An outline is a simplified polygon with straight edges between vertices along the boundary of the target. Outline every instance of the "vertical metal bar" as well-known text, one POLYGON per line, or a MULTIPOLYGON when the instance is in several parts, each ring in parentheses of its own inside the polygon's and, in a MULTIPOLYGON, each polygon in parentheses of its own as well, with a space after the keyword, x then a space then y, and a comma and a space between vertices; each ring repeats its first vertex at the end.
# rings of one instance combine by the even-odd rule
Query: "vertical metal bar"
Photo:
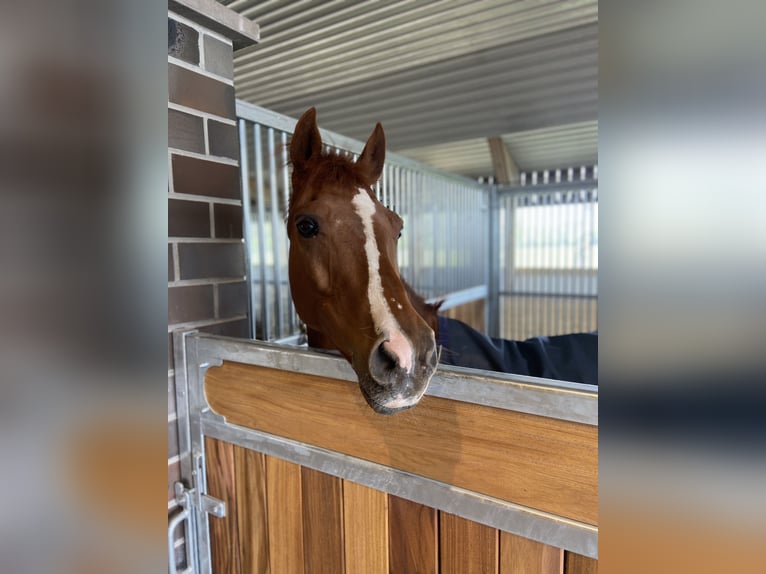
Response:
POLYGON ((443 236, 440 229, 439 206, 438 202, 434 201, 436 182, 434 176, 428 176, 428 184, 429 194, 426 201, 431 207, 430 213, 431 233, 426 239, 431 250, 431 265, 429 281, 429 293, 431 297, 436 295, 437 243, 443 236))
POLYGON ((461 238, 459 233, 460 223, 460 215, 457 208, 457 185, 453 182, 450 186, 450 192, 449 196, 451 210, 450 208, 451 227, 452 231, 450 235, 452 239, 450 263, 450 290, 455 292, 458 288, 459 280, 459 268, 460 262, 459 257, 460 247, 459 243, 461 238))
POLYGON ((555 268, 554 285, 554 289, 556 296, 554 300, 553 312, 555 335, 562 334, 561 319, 564 301, 561 295, 562 289, 562 266, 561 255, 563 240, 561 232, 561 222, 562 218, 561 211, 564 205, 564 201, 560 191, 557 191, 554 196, 555 202, 553 217, 553 238, 556 249, 554 253, 553 264, 555 268))
MULTIPOLYGON (((594 255, 593 248, 593 239, 595 235, 596 227, 596 222, 595 211, 596 203, 594 200, 594 190, 588 192, 589 206, 589 221, 588 248, 588 264, 589 272, 597 266, 593 260, 594 255)), ((592 281, 589 281, 588 316, 588 331, 593 331, 596 327, 592 318, 595 313, 595 304, 596 300, 593 296, 593 286, 592 281)), ((589 273, 590 278, 593 273, 589 273)))
MULTIPOLYGON (((204 441, 201 428, 200 415, 206 403, 204 394, 198 350, 198 342, 193 332, 187 332, 182 334, 185 353, 185 367, 188 396, 188 423, 190 446, 190 459, 191 487, 195 489, 198 497, 202 488, 204 488, 205 476, 204 468, 200 468, 199 462, 204 453, 204 441)), ((210 561, 209 532, 206 512, 199 512, 199 506, 195 504, 195 510, 190 512, 192 533, 187 533, 186 541, 188 545, 191 538, 193 544, 192 553, 196 562, 193 571, 204 573, 210 572, 210 561)))
MULTIPOLYGON (((410 236, 407 241, 409 250, 408 265, 408 275, 413 283, 413 287, 418 291, 421 284, 419 277, 419 267, 417 259, 417 255, 419 246, 418 235, 423 230, 418 230, 418 232, 410 236)), ((412 228, 416 226, 414 222, 415 218, 418 213, 416 202, 418 195, 415 191, 415 179, 416 175, 413 170, 407 168, 406 175, 407 186, 405 190, 407 203, 408 219, 411 223, 412 228)))
POLYGON ((470 240, 466 233, 471 213, 464 203, 465 197, 463 185, 455 184, 455 208, 456 224, 459 230, 456 248, 456 290, 463 289, 469 287, 468 282, 470 275, 470 270, 468 267, 468 260, 465 256, 466 251, 470 245, 470 240))
POLYGON ((476 206, 476 201, 472 207, 467 202, 468 189, 463 185, 458 183, 457 188, 457 217, 460 228, 460 235, 461 239, 458 246, 459 252, 459 289, 465 289, 473 286, 471 280, 474 275, 476 261, 472 261, 468 254, 469 250, 473 248, 473 243, 470 231, 476 206))
POLYGON ((522 323, 523 319, 523 308, 518 305, 515 299, 515 295, 519 290, 519 273, 517 273, 519 266, 517 255, 517 247, 522 241, 522 233, 518 226, 518 222, 521 202, 521 195, 514 193, 511 197, 513 205, 513 212, 511 222, 513 232, 509 237, 509 242, 508 249, 511 253, 511 258, 513 265, 511 269, 510 294, 509 298, 510 304, 510 310, 513 315, 513 331, 509 338, 514 339, 522 339, 521 334, 523 327, 522 323))
POLYGON ((417 219, 417 232, 414 238, 412 238, 414 256, 411 263, 412 267, 410 274, 414 282, 414 287, 416 291, 423 294, 428 297, 426 276, 428 275, 428 270, 425 263, 426 259, 426 238, 428 234, 425 218, 426 213, 429 205, 425 198, 426 188, 425 174, 421 172, 413 172, 414 186, 411 190, 413 205, 413 214, 417 219))
POLYGON ((248 317, 249 321, 248 334, 251 339, 256 337, 256 312, 257 306, 254 299, 255 293, 253 286, 252 252, 253 248, 252 219, 252 208, 250 184, 250 170, 246 120, 240 119, 238 123, 240 147, 240 167, 242 187, 242 203, 244 246, 246 266, 246 273, 248 300, 248 317))
POLYGON ((449 293, 452 289, 451 278, 451 262, 454 237, 453 212, 450 205, 451 182, 445 182, 442 202, 444 202, 443 216, 445 221, 445 241, 444 258, 440 285, 445 293, 449 293))
MULTIPOLYGON (((536 277, 536 318, 534 330, 534 335, 543 335, 543 323, 544 319, 543 312, 544 302, 542 295, 544 288, 543 265, 545 244, 543 240, 544 236, 544 195, 538 191, 536 208, 537 222, 535 232, 536 237, 535 239, 538 247, 535 254, 537 274, 536 277)), ((533 173, 533 184, 536 184, 536 177, 537 171, 533 173)))
POLYGON ((546 203, 548 198, 544 193, 540 193, 540 207, 539 211, 540 221, 540 226, 539 230, 541 247, 539 253, 540 262, 539 266, 540 270, 539 278, 540 284, 539 295, 539 303, 540 317, 537 329, 539 335, 546 335, 546 323, 547 315, 546 310, 547 300, 545 296, 547 285, 546 269, 547 253, 547 233, 548 227, 546 223, 547 216, 546 203))
POLYGON ((459 255, 460 247, 459 243, 461 238, 459 232, 460 224, 457 206, 457 185, 453 182, 450 186, 450 194, 449 192, 451 227, 452 231, 450 235, 452 239, 450 263, 450 281, 449 286, 451 292, 457 290, 459 282, 459 255))
POLYGON ((487 263, 488 275, 487 273, 488 301, 486 307, 486 327, 488 336, 499 337, 499 295, 498 291, 499 281, 499 258, 498 254, 499 236, 499 224, 498 191, 497 186, 493 185, 490 189, 489 202, 489 209, 487 263))
POLYGON ((260 301, 262 322, 260 335, 262 340, 269 340, 271 333, 271 315, 268 300, 267 268, 265 242, 266 235, 265 226, 264 191, 264 176, 262 152, 261 125, 254 123, 254 147, 256 192, 259 250, 260 301))
MULTIPOLYGON (((515 265, 514 240, 516 232, 515 225, 515 197, 508 193, 505 197, 505 222, 506 228, 504 237, 500 239, 505 245, 506 280, 503 291, 507 293, 513 291, 513 286, 515 274, 515 265)), ((503 330, 502 337, 512 338, 512 334, 515 330, 515 315, 510 315, 508 311, 504 311, 504 316, 509 317, 509 323, 507 328, 503 330)), ((509 312, 514 312, 512 305, 509 312)), ((504 296, 506 301, 510 299, 506 296, 504 296)))
POLYGON ((528 246, 529 244, 529 196, 527 192, 519 194, 517 201, 520 207, 517 211, 515 224, 519 230, 517 235, 519 238, 519 245, 515 247, 516 253, 516 269, 517 277, 516 286, 518 295, 513 298, 518 300, 515 305, 516 311, 521 316, 521 323, 520 330, 514 337, 521 339, 526 338, 521 334, 526 333, 528 306, 525 301, 524 293, 528 292, 529 286, 528 246))
POLYGON ((382 181, 381 179, 382 186, 381 201, 386 207, 390 207, 388 199, 388 173, 390 169, 390 164, 384 164, 384 168, 382 174, 382 181))
POLYGON ((394 167, 394 195, 392 203, 393 207, 391 208, 398 213, 401 213, 401 207, 399 204, 399 195, 401 192, 401 171, 398 165, 394 167))
POLYGON ((574 254, 572 250, 574 245, 573 237, 574 219, 574 213, 575 207, 573 203, 573 193, 569 189, 566 193, 567 201, 567 213, 565 230, 567 241, 567 271, 566 290, 567 298, 566 315, 567 321, 566 332, 571 333, 576 331, 572 315, 574 298, 573 293, 574 265, 574 254))
POLYGON ((282 292, 282 270, 281 241, 283 226, 279 211, 279 198, 277 190, 275 135, 273 128, 268 128, 267 133, 270 204, 272 234, 272 251, 275 319, 276 317, 274 338, 285 337, 284 329, 282 292))
MULTIPOLYGON (((283 131, 280 135, 281 165, 279 167, 282 178, 283 202, 284 209, 282 214, 286 222, 289 209, 290 195, 290 183, 287 152, 288 148, 287 141, 287 133, 283 131)), ((292 335, 296 334, 296 315, 291 295, 289 280, 286 280, 287 321, 287 331, 286 335, 292 335)), ((289 240, 285 230, 284 237, 285 242, 285 257, 289 257, 289 240)))
MULTIPOLYGON (((399 259, 399 268, 403 278, 414 288, 416 284, 413 280, 412 274, 413 258, 415 254, 415 243, 410 236, 405 237, 404 231, 402 231, 402 237, 399 241, 399 246, 398 255, 402 255, 399 259)), ((414 200, 414 195, 412 192, 412 182, 409 183, 407 191, 407 208, 399 211, 399 215, 404 223, 404 228, 409 231, 412 219, 410 215, 416 211, 409 203, 414 200)))
POLYGON ((463 220, 462 224, 463 238, 463 265, 464 273, 463 284, 467 287, 478 284, 475 280, 485 277, 483 273, 481 258, 472 257, 471 254, 476 252, 476 249, 480 248, 474 229, 480 229, 479 218, 482 200, 480 191, 471 189, 465 186, 461 186, 461 203, 462 207, 461 212, 469 214, 469 218, 463 220))
POLYGON ((578 293, 577 318, 578 329, 582 331, 586 330, 584 322, 584 307, 586 291, 584 287, 586 279, 585 256, 586 240, 584 204, 582 192, 579 188, 576 193, 578 204, 577 233, 578 245, 578 274, 577 289, 578 293))
POLYGON ((509 258, 506 249, 506 240, 508 233, 507 208, 507 196, 498 191, 498 281, 498 328, 499 336, 506 337, 506 333, 508 329, 505 307, 503 303, 503 297, 502 293, 507 289, 508 263, 509 258))

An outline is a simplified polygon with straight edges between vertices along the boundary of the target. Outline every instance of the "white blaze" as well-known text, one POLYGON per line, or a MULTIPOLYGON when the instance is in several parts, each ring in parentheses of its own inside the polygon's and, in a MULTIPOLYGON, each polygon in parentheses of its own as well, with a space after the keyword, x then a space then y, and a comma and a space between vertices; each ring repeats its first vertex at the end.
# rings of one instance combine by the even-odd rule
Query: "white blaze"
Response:
POLYGON ((412 368, 412 348, 391 311, 384 294, 379 269, 379 262, 380 254, 374 232, 373 219, 376 210, 376 206, 366 190, 360 188, 357 195, 353 198, 352 203, 363 224, 365 239, 364 248, 368 265, 368 284, 367 293, 375 329, 377 334, 385 334, 388 338, 388 346, 396 355, 399 361, 399 365, 409 373, 412 368))

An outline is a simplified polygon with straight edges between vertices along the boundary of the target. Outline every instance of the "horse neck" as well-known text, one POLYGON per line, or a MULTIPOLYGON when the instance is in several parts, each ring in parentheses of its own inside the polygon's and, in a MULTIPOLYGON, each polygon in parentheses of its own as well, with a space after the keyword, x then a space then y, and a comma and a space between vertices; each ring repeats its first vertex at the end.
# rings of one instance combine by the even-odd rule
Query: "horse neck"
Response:
POLYGON ((434 305, 427 303, 423 297, 416 293, 410 285, 404 281, 402 281, 411 304, 415 310, 426 322, 433 330, 438 340, 438 310, 441 304, 440 302, 434 305))

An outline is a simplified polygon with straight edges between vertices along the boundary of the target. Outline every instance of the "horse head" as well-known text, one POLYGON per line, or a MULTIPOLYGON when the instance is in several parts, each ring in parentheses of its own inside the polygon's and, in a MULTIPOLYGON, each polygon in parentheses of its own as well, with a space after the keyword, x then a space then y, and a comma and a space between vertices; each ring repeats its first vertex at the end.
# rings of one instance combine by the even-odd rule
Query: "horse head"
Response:
POLYGON ((290 159, 293 166, 291 194, 287 222, 289 240, 289 273, 291 290, 296 310, 307 326, 310 346, 338 349, 352 365, 366 401, 378 413, 391 414, 415 405, 423 395, 435 370, 438 359, 434 335, 435 308, 424 304, 401 279, 397 261, 397 242, 403 227, 402 219, 377 200, 372 189, 384 169, 385 135, 379 122, 356 161, 323 151, 321 136, 317 126, 315 108, 310 108, 298 121, 290 146, 290 159), (434 311, 429 323, 421 315, 423 308, 434 311))

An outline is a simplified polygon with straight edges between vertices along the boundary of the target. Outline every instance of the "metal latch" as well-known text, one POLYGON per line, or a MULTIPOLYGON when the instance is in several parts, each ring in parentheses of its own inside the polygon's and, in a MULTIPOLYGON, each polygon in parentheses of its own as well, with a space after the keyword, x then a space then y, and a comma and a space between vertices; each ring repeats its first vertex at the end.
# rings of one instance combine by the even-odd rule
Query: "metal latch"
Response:
POLYGON ((196 510, 222 518, 226 516, 226 502, 206 494, 199 494, 193 489, 188 489, 180 482, 174 482, 175 498, 181 508, 171 519, 168 526, 168 565, 170 574, 179 574, 175 564, 174 535, 176 530, 181 523, 186 523, 186 546, 187 566, 180 574, 190 574, 194 571, 193 564, 193 558, 196 554, 194 544, 195 537, 193 531, 194 513, 191 511, 196 510))

